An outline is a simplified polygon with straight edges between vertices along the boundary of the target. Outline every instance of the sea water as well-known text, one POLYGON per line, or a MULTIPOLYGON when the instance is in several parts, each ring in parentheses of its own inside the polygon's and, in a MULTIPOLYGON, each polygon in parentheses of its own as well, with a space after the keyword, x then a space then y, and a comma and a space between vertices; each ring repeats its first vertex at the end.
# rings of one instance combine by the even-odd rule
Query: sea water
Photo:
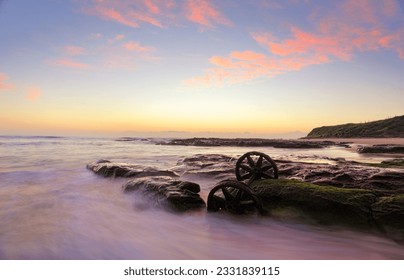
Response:
MULTIPOLYGON (((235 216, 223 213, 207 213, 205 209, 194 212, 177 214, 154 206, 144 197, 139 194, 123 194, 122 185, 128 180, 123 178, 112 179, 98 176, 86 169, 86 164, 101 159, 138 164, 163 169, 173 168, 182 158, 198 154, 222 154, 237 157, 250 150, 258 150, 269 154, 272 158, 331 163, 330 158, 343 157, 349 160, 380 162, 380 158, 365 158, 350 150, 339 147, 316 150, 233 147, 200 147, 156 145, 157 139, 141 139, 127 142, 109 138, 49 137, 21 137, 1 136, 0 141, 0 259, 404 259, 404 246, 378 235, 364 232, 333 227, 319 226, 296 222, 276 220, 269 217, 235 216)), ((193 180, 201 185, 201 196, 205 201, 210 189, 217 183, 213 178, 193 176, 193 180)))

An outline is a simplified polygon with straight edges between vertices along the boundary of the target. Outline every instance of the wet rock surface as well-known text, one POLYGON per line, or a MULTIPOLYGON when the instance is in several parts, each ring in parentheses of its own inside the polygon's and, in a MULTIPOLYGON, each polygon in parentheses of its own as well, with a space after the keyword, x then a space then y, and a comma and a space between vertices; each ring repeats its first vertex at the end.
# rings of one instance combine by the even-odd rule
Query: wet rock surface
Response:
POLYGON ((99 161, 87 164, 87 168, 97 174, 106 177, 133 177, 137 178, 142 177, 159 176, 163 176, 178 177, 178 174, 172 171, 166 170, 159 170, 155 168, 138 165, 133 164, 112 162, 108 160, 99 160, 99 161))
POLYGON ((229 139, 222 138, 191 138, 187 139, 176 139, 166 142, 162 142, 158 144, 165 145, 172 145, 195 146, 227 146, 250 147, 268 147, 281 148, 304 149, 314 149, 323 148, 331 146, 338 146, 349 147, 348 143, 344 142, 322 141, 313 141, 295 140, 273 139, 244 138, 229 139))
MULTIPOLYGON (((275 160, 279 170, 279 180, 260 180, 253 183, 252 188, 267 209, 290 208, 297 209, 309 215, 322 224, 340 223, 356 227, 365 227, 376 228, 385 232, 390 236, 398 240, 404 240, 404 168, 390 168, 391 164, 402 164, 402 159, 390 160, 388 165, 377 166, 371 166, 361 163, 345 161, 341 158, 326 158, 331 164, 306 162, 298 162, 286 160, 275 160)), ((121 163, 114 163, 107 160, 103 160, 88 164, 87 168, 98 174, 108 177, 134 177, 122 186, 125 192, 140 192, 144 196, 149 198, 155 206, 164 207, 181 212, 189 210, 206 208, 206 204, 199 195, 200 186, 195 183, 176 179, 176 177, 192 174, 200 176, 206 176, 219 181, 223 179, 235 179, 235 165, 239 156, 233 157, 217 154, 199 154, 183 158, 171 170, 159 170, 143 166, 121 163)), ((299 159, 310 161, 311 157, 299 159)))
POLYGON ((387 236, 400 242, 404 242, 404 195, 400 195, 378 196, 374 191, 363 189, 347 189, 329 186, 321 186, 296 180, 281 179, 277 180, 261 180, 254 182, 251 186, 252 189, 261 200, 266 211, 275 215, 279 209, 299 212, 303 217, 305 216, 321 224, 333 225, 337 224, 356 228, 371 229, 381 232, 387 236))
POLYGON ((381 145, 366 146, 358 148, 358 153, 380 153, 399 154, 404 154, 404 146, 402 145, 395 145, 383 144, 379 144, 381 145))
POLYGON ((400 169, 389 169, 377 167, 370 167, 348 162, 339 163, 335 165, 292 162, 278 162, 279 173, 282 178, 295 179, 320 185, 328 185, 346 188, 368 189, 380 194, 404 194, 404 170, 400 169))
MULTIPOLYGON (((341 158, 327 159, 335 164, 299 162, 284 160, 275 160, 278 167, 280 178, 295 179, 320 185, 334 186, 344 188, 354 188, 371 190, 381 195, 396 194, 404 194, 404 169, 393 169, 371 166, 367 166, 354 162, 348 162, 341 158)), ((209 154, 197 155, 185 158, 177 163, 177 166, 172 169, 179 173, 186 174, 196 174, 206 176, 210 176, 216 179, 223 179, 234 178, 235 164, 238 158, 217 154, 209 154)))
POLYGON ((176 167, 173 168, 174 171, 185 175, 194 174, 201 176, 208 176, 213 177, 218 180, 221 180, 225 178, 233 178, 235 173, 235 166, 237 158, 219 154, 197 154, 178 161, 176 167))
POLYGON ((176 180, 170 177, 162 176, 156 176, 158 177, 141 178, 129 180, 123 187, 124 192, 139 191, 145 196, 149 198, 157 206, 167 207, 173 210, 181 212, 196 209, 205 208, 206 205, 203 199, 199 196, 200 186, 197 184, 192 182, 176 180))

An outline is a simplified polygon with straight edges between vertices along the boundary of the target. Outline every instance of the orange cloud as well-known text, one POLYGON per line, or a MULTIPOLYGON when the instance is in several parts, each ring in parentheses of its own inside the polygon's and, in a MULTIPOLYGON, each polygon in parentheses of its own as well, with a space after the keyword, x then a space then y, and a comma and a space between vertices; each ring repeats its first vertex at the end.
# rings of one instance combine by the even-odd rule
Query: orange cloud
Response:
POLYGON ((91 68, 91 66, 87 64, 79 62, 74 60, 66 59, 60 59, 51 61, 50 62, 51 65, 70 68, 81 69, 87 69, 91 68))
POLYGON ((14 88, 14 84, 13 84, 7 81, 9 80, 7 76, 5 74, 1 73, 0 74, 0 93, 1 91, 5 91, 12 90, 14 88))
POLYGON ((231 26, 232 24, 228 19, 221 14, 219 10, 218 10, 207 0, 187 0, 186 7, 187 19, 191 21, 207 27, 213 27, 213 23, 219 23, 219 24, 231 26))
POLYGON ((126 42, 123 46, 126 50, 140 52, 149 52, 153 50, 153 48, 149 46, 144 46, 136 42, 130 41, 128 42, 126 42))
POLYGON ((82 55, 86 53, 86 50, 83 48, 79 46, 69 45, 71 46, 65 46, 64 49, 65 54, 69 56, 75 56, 82 55))
POLYGON ((42 94, 42 93, 41 89, 35 86, 31 86, 27 91, 27 93, 25 97, 25 98, 31 101, 36 101, 42 94))

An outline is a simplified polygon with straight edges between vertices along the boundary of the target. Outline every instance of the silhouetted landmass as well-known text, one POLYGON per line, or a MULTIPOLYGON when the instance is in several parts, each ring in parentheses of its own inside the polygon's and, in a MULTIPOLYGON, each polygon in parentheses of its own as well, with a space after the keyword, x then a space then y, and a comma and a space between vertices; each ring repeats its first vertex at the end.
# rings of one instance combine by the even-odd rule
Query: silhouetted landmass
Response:
POLYGON ((308 141, 296 140, 274 139, 243 138, 190 138, 186 139, 174 139, 167 142, 162 142, 158 144, 163 145, 170 145, 193 146, 226 146, 249 147, 264 147, 300 149, 310 149, 323 148, 335 145, 340 146, 346 146, 346 143, 339 143, 331 141, 308 141))
POLYGON ((340 125, 330 126, 326 126, 315 128, 308 134, 306 138, 404 138, 404 115, 383 120, 375 121, 364 123, 354 124, 356 123, 351 123, 340 125))

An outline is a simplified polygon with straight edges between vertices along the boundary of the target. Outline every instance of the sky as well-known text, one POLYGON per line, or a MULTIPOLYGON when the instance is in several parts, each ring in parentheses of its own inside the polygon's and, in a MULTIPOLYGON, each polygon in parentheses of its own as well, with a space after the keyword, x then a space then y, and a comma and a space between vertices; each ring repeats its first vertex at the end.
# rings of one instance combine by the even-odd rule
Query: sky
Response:
POLYGON ((0 135, 60 135, 189 136, 286 137, 302 136, 315 127, 353 122, 358 123, 404 115, 404 0, 351 0, 329 1, 303 0, 18 0, 0 0, 0 135))

